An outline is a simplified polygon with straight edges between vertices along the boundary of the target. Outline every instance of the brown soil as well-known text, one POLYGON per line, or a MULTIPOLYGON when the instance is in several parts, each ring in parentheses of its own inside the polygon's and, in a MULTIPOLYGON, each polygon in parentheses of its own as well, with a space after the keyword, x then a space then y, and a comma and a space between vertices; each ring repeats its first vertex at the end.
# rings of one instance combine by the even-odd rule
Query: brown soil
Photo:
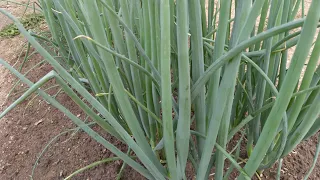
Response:
MULTIPOLYGON (((29 179, 34 165, 39 154, 49 141, 57 135, 64 131, 76 127, 69 119, 56 109, 46 103, 43 99, 36 97, 35 99, 31 98, 21 104, 6 116, 0 120, 0 180, 8 180, 12 179, 19 180, 29 179)), ((102 159, 115 156, 83 132, 79 131, 76 133, 70 132, 62 136, 52 143, 39 162, 34 174, 34 180, 41 180, 62 179, 76 170, 89 164, 102 159)), ((296 150, 284 159, 283 172, 284 179, 302 179, 312 163, 318 137, 314 136, 297 147, 296 150)), ((21 84, 17 87, 12 96, 6 100, 7 95, 17 79, 0 65, 0 112, 21 95, 21 90, 25 89, 26 85, 21 84)), ((21 63, 22 59, 18 60, 18 55, 22 51, 25 40, 20 36, 10 39, 6 39, 0 38, 0 58, 4 59, 12 65, 18 68, 21 63)), ((104 164, 92 169, 86 171, 78 175, 73 179, 86 180, 114 180, 121 166, 122 162, 118 161, 110 164, 104 164)), ((63 93, 56 98, 72 112, 79 117, 83 119, 85 118, 81 110, 63 93)), ((27 76, 31 81, 35 82, 52 69, 48 64, 44 63, 39 67, 31 71, 27 76)), ((4 2, 0 2, 0 8, 5 8, 15 15, 20 16, 23 8, 13 4, 8 5, 4 2)), ((25 72, 43 59, 40 55, 35 54, 21 71, 25 72)), ((143 179, 139 174, 135 172, 129 167, 126 167, 123 179, 143 179)), ((127 147, 108 135, 103 136, 112 143, 118 146, 121 150, 126 151, 127 147)), ((320 179, 320 160, 309 179, 320 179)), ((276 167, 265 172, 262 179, 274 179, 276 167)), ((0 15, 0 29, 6 24, 11 23, 4 16, 0 15)), ((59 89, 54 88, 47 92, 54 95, 59 89)), ((53 80, 46 85, 48 87, 55 85, 53 80)), ((19 2, 26 2, 26 0, 19 0, 19 2)), ((192 172, 190 167, 187 172, 192 172)), ((99 131, 99 127, 94 128, 99 131)), ((191 175, 188 179, 193 179, 191 175)))

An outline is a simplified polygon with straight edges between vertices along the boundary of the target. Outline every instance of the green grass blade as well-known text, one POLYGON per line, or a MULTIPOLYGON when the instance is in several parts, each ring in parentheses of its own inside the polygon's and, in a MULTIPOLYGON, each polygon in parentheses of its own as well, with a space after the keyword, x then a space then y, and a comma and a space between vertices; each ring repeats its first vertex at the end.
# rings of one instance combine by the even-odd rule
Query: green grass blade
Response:
POLYGON ((190 70, 189 59, 188 36, 188 0, 181 0, 177 2, 177 41, 178 55, 179 77, 179 94, 178 98, 179 106, 179 117, 177 127, 176 137, 177 155, 177 160, 179 164, 180 169, 178 174, 183 176, 178 179, 185 179, 185 171, 189 150, 190 129, 191 119, 191 95, 190 90, 191 86, 190 81, 190 70))
MULTIPOLYGON (((75 176, 89 169, 93 168, 102 164, 104 164, 112 162, 119 160, 122 160, 118 157, 111 157, 113 158, 108 158, 98 161, 97 161, 86 166, 77 170, 65 178, 63 179, 65 180, 69 180, 73 178, 75 176)), ((130 157, 133 158, 135 157, 130 157)))
POLYGON ((281 168, 283 163, 283 159, 280 159, 279 162, 277 172, 276 180, 280 180, 281 178, 281 168))
MULTIPOLYGON (((0 119, 1 119, 8 113, 27 98, 34 92, 36 91, 44 84, 54 77, 55 75, 53 71, 52 71, 43 77, 36 83, 32 86, 20 97, 13 103, 7 108, 3 111, 5 112, 0 113, 0 119)), ((4 61, 0 59, 0 64, 5 65, 5 63, 4 61)))
MULTIPOLYGON (((317 39, 312 53, 306 70, 301 84, 299 90, 302 91, 309 87, 311 83, 313 75, 316 69, 320 55, 320 34, 318 34, 318 38, 317 39)), ((297 97, 293 105, 290 109, 290 112, 288 116, 289 127, 289 131, 291 130, 294 125, 297 118, 305 101, 307 94, 304 94, 304 95, 297 97)))
POLYGON ((160 18, 161 26, 161 52, 160 56, 161 60, 161 95, 162 99, 161 100, 163 128, 164 142, 165 146, 166 158, 168 167, 170 174, 169 176, 171 180, 177 179, 177 174, 175 153, 174 140, 173 126, 172 117, 172 109, 171 90, 171 86, 170 59, 171 55, 170 54, 171 50, 170 41, 170 9, 169 0, 162 0, 160 3, 160 14, 161 20, 160 18))
MULTIPOLYGON (((191 38, 190 39, 191 49, 192 53, 191 58, 192 67, 191 71, 192 75, 192 81, 196 81, 203 75, 204 71, 204 58, 203 41, 202 37, 203 37, 202 23, 201 16, 202 16, 201 11, 201 6, 200 1, 189 0, 189 18, 191 38)), ((207 126, 206 120, 205 93, 205 84, 203 84, 198 89, 199 93, 196 100, 192 99, 194 102, 196 122, 196 130, 202 134, 206 134, 207 126)), ((198 138, 197 141, 199 152, 199 156, 201 156, 203 149, 204 145, 204 141, 202 138, 198 138)))
POLYGON ((301 123, 298 127, 291 135, 288 139, 285 150, 284 149, 283 155, 286 155, 294 149, 303 139, 319 116, 320 114, 320 91, 318 91, 318 95, 315 99, 313 103, 308 110, 306 115, 301 123))

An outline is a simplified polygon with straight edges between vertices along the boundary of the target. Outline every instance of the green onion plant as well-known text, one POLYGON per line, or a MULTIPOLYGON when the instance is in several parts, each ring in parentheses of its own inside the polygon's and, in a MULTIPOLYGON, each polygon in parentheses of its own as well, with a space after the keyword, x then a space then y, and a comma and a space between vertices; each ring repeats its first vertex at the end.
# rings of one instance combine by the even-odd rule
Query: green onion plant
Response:
MULTIPOLYGON (((34 47, 54 69, 35 84, 0 58, 0 62, 30 88, 0 115, 2 117, 33 93, 37 93, 53 106, 65 113, 77 126, 131 167, 147 179, 163 180, 168 179, 174 180, 187 179, 186 168, 189 162, 193 167, 196 179, 203 180, 207 179, 215 168, 214 179, 228 179, 233 169, 238 171, 238 179, 251 179, 255 174, 269 168, 288 154, 302 141, 316 133, 320 128, 320 70, 319 66, 320 46, 320 36, 318 32, 320 13, 320 0, 313 0, 307 12, 301 0, 243 0, 239 1, 227 0, 220 1, 210 0, 38 0, 52 36, 48 38, 27 31, 14 16, 2 9, 0 11, 11 19, 28 41, 30 46, 34 47), (127 145, 135 155, 134 157, 120 150, 105 139, 88 124, 73 114, 53 97, 40 88, 51 79, 55 79, 60 88, 104 131, 127 145), (231 150, 226 147, 234 137, 240 135, 241 139, 231 150), (240 149, 245 149, 248 157, 240 158, 240 149), (296 19, 298 10, 302 10, 304 17, 296 19), (46 47, 43 42, 51 43, 55 50, 46 47), (224 171, 225 164, 230 164, 229 171, 224 171), (244 166, 240 166, 244 159, 244 166)), ((280 169, 277 174, 278 178, 281 174, 280 169)), ((103 160, 94 164, 101 164, 103 160)))

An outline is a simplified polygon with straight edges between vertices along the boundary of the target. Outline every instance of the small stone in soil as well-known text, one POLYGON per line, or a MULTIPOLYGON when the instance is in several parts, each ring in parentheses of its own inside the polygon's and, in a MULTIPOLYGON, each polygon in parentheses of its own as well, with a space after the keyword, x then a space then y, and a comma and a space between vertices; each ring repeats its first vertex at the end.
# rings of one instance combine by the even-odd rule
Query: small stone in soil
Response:
POLYGON ((24 133, 27 131, 28 127, 23 127, 22 130, 23 134, 24 133))
POLYGON ((60 177, 64 176, 63 171, 60 171, 59 176, 60 174, 60 177))
POLYGON ((42 118, 41 120, 40 120, 34 124, 36 126, 43 122, 42 118))

